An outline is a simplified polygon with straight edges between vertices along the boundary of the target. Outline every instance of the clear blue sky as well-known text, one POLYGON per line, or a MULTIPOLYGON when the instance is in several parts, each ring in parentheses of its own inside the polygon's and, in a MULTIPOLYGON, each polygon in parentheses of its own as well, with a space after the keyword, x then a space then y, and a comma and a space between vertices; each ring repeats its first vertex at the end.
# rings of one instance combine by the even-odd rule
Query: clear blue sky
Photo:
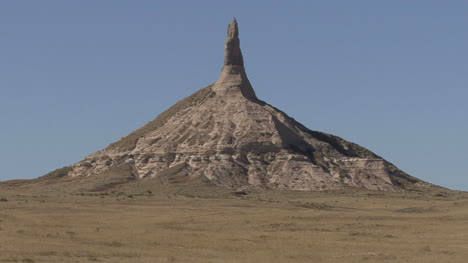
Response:
POLYGON ((227 25, 235 15, 239 23, 241 43, 249 77, 259 97, 281 109, 310 128, 331 133, 362 145, 387 159, 412 175, 430 182, 455 189, 468 190, 468 30, 468 1, 460 1, 209 1, 30 1, 0 1, 0 12, 0 180, 37 177, 49 171, 78 161, 148 122, 177 101, 217 80, 223 61, 223 51, 227 25))

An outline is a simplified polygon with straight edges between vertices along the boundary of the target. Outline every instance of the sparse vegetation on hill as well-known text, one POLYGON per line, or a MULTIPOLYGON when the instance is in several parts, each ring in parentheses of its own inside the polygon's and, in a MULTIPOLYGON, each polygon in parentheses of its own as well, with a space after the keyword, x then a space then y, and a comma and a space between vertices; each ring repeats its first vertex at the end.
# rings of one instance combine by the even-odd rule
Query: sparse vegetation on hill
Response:
POLYGON ((48 179, 61 178, 67 175, 72 169, 71 167, 67 166, 68 167, 63 167, 55 170, 51 172, 50 172, 42 177, 40 178, 44 179, 48 179))
POLYGON ((135 148, 137 142, 141 137, 163 125, 166 121, 177 113, 184 110, 190 107, 194 107, 202 103, 205 99, 209 97, 212 92, 211 85, 200 90, 188 97, 180 101, 162 113, 155 119, 123 138, 116 142, 110 145, 105 149, 117 149, 121 151, 130 151, 135 148))

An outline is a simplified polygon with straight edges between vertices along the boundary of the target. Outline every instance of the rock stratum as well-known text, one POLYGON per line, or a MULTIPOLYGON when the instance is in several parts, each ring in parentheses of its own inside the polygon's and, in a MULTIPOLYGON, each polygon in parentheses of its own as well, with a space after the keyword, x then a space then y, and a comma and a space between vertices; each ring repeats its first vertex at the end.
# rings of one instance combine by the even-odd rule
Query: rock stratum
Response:
POLYGON ((228 27, 228 35, 225 45, 225 56, 224 65, 219 80, 177 103, 152 121, 104 149, 90 155, 80 162, 57 170, 48 174, 43 178, 107 176, 120 167, 125 167, 134 179, 176 175, 181 176, 206 178, 215 185, 237 189, 252 188, 306 190, 326 190, 353 187, 365 188, 375 190, 396 191, 415 186, 423 186, 428 184, 407 174, 390 163, 367 149, 336 136, 308 129, 278 109, 258 99, 248 79, 240 46, 238 25, 235 19, 228 27))

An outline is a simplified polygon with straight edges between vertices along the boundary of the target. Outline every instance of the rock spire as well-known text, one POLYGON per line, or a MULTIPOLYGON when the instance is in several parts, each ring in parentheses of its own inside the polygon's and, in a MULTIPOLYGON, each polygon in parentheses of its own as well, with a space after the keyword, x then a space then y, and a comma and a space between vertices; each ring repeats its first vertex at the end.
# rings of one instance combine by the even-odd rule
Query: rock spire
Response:
POLYGON ((238 25, 236 19, 234 18, 232 23, 228 25, 228 32, 227 30, 228 37, 226 41, 225 48, 225 58, 224 65, 237 65, 242 66, 244 65, 242 53, 240 47, 240 41, 238 37, 239 32, 238 27, 238 25))
POLYGON ((225 43, 225 55, 224 64, 221 75, 214 88, 214 91, 221 95, 234 95, 239 94, 251 100, 258 100, 245 71, 242 53, 240 48, 239 31, 238 25, 236 19, 234 18, 232 23, 228 25, 227 35, 227 39, 225 43))

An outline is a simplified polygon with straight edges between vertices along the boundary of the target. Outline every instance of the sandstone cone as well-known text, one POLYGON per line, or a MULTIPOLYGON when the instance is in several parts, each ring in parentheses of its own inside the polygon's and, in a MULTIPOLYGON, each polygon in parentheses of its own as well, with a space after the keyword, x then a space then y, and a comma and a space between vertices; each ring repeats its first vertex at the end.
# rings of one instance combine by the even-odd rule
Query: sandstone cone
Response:
POLYGON ((398 190, 417 185, 428 185, 423 182, 404 173, 393 165, 365 148, 332 135, 310 130, 274 107, 258 99, 248 79, 240 46, 238 26, 235 19, 228 27, 228 36, 225 46, 225 61, 219 80, 179 102, 153 120, 129 135, 110 145, 105 149, 92 154, 80 162, 51 173, 47 177, 67 176, 72 177, 105 176, 120 166, 131 167, 131 173, 136 179, 173 175, 206 178, 216 185, 235 188, 263 188, 305 190, 316 190, 337 189, 347 187, 359 187, 378 190, 398 190))

